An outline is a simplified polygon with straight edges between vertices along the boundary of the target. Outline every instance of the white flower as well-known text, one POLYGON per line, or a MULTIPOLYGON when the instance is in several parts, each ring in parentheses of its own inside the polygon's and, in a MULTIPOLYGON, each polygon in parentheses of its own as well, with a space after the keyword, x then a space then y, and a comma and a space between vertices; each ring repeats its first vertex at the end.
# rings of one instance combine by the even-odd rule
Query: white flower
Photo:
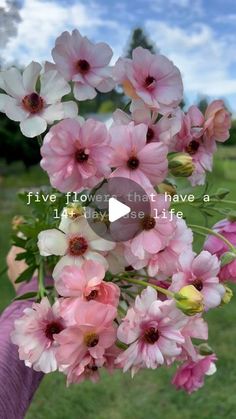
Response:
POLYGON ((38 236, 38 247, 42 256, 56 255, 62 257, 56 265, 52 274, 55 281, 64 266, 73 265, 81 266, 84 260, 94 260, 102 264, 107 270, 108 266, 108 263, 105 258, 100 252, 107 252, 115 247, 115 243, 103 239, 97 236, 92 230, 84 217, 80 217, 77 221, 72 221, 67 224, 66 231, 62 231, 55 229, 51 229, 40 232, 38 236))
POLYGON ((52 70, 46 71, 40 75, 42 67, 39 63, 32 61, 21 74, 19 70, 13 67, 0 73, 0 86, 5 93, 0 94, 0 111, 6 114, 11 120, 20 122, 20 129, 25 136, 32 138, 44 132, 47 128, 47 124, 51 124, 56 120, 60 120, 69 117, 76 117, 78 110, 76 103, 71 101, 62 103, 60 99, 71 91, 70 86, 56 70, 52 70), (40 76, 40 89, 38 93, 37 89, 37 83, 40 76))

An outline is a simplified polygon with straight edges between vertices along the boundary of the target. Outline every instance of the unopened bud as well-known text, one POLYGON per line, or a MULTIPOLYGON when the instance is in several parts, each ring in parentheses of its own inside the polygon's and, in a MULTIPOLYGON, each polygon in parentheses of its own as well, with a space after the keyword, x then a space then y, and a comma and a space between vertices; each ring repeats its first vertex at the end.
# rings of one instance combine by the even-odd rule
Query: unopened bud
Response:
POLYGON ((176 194, 177 192, 176 187, 170 183, 164 182, 158 185, 158 189, 159 193, 160 193, 164 194, 165 192, 172 196, 176 194))
MULTIPOLYGON (((230 252, 224 252, 226 253, 222 254, 220 259, 221 261, 221 267, 222 267, 230 263, 236 259, 236 253, 230 252)), ((236 249, 235 250, 236 252, 236 249)))
POLYGON ((82 205, 77 203, 71 203, 73 204, 69 204, 66 208, 67 215, 69 219, 75 220, 84 215, 84 209, 82 205))
POLYGON ((224 285, 225 289, 225 293, 222 299, 221 304, 228 304, 231 300, 233 296, 233 292, 228 286, 224 285))
POLYGON ((235 222, 236 220, 236 211, 232 210, 228 213, 227 219, 231 222, 235 222))
POLYGON ((172 153, 168 156, 169 164, 169 169, 172 175, 178 177, 187 177, 191 176, 194 170, 194 166, 192 158, 189 154, 185 153, 172 153))
POLYGON ((213 354, 214 352, 212 348, 206 343, 203 343, 198 346, 198 348, 199 354, 203 356, 207 356, 213 354))
POLYGON ((185 314, 189 316, 192 316, 198 313, 200 313, 204 310, 203 297, 201 293, 192 285, 187 285, 182 288, 179 292, 175 294, 176 305, 178 309, 179 309, 185 314))

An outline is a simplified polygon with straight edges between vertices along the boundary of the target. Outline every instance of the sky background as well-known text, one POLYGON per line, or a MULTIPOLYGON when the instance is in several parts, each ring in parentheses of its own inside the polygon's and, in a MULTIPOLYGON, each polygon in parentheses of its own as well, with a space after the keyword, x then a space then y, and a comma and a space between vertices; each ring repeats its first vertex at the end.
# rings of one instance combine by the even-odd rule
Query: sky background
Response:
MULTIPOLYGON (((19 0, 19 15, 21 20, 17 24, 17 32, 8 41, 0 45, 0 54, 3 67, 7 67, 14 62, 24 67, 32 60, 51 60, 50 52, 56 38, 62 31, 77 28, 85 35, 95 42, 104 41, 110 44, 114 52, 113 62, 126 51, 132 29, 138 26, 142 27, 161 53, 168 56, 180 68, 183 78, 187 105, 197 101, 201 95, 206 95, 210 98, 224 98, 235 116, 236 113, 236 0, 84 0, 19 0)), ((4 17, 0 22, 3 26, 2 20, 7 20, 6 14, 10 9, 5 0, 0 0, 0 11, 4 17)))

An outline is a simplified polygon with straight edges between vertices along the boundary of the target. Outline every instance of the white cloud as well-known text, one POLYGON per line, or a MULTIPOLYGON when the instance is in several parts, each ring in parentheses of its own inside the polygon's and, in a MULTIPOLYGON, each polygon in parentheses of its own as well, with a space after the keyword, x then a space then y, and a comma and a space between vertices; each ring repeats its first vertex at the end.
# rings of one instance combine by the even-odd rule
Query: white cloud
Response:
POLYGON ((159 48, 161 53, 166 54, 180 69, 182 73, 186 92, 195 93, 201 93, 212 96, 222 96, 230 94, 236 94, 236 78, 230 75, 230 67, 236 59, 234 54, 235 48, 233 40, 227 39, 222 36, 220 37, 216 35, 212 28, 204 24, 193 24, 189 29, 184 29, 164 22, 151 20, 146 23, 146 27, 159 48))
POLYGON ((120 27, 115 21, 109 20, 104 22, 97 8, 86 6, 77 2, 73 4, 61 4, 57 1, 25 0, 22 8, 20 12, 21 21, 18 26, 18 32, 16 37, 11 39, 1 53, 6 65, 15 62, 23 66, 32 60, 41 60, 50 59, 50 49, 53 47, 55 39, 62 31, 76 28, 80 29, 90 36, 94 35, 99 27, 107 27, 116 30, 120 27))

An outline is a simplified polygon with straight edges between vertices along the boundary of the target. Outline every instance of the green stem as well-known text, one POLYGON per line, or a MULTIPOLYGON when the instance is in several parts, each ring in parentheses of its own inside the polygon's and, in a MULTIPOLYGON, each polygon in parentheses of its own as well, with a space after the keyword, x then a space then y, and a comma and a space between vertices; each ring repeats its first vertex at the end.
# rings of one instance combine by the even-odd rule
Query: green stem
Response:
POLYGON ((1 271, 0 272, 0 277, 7 272, 8 268, 7 266, 1 271))
POLYGON ((236 201, 226 200, 221 199, 223 200, 220 199, 220 200, 215 199, 211 199, 210 202, 215 202, 229 204, 236 205, 236 201))
POLYGON ((124 280, 130 283, 132 283, 141 286, 145 287, 150 286, 152 287, 156 290, 168 296, 173 298, 174 294, 174 293, 163 288, 155 285, 151 283, 142 280, 131 278, 129 278, 125 277, 124 280))
POLYGON ((40 299, 44 297, 45 293, 44 280, 44 265, 42 259, 39 264, 38 275, 38 295, 40 299))
POLYGON ((236 249, 231 242, 224 237, 224 236, 217 232, 209 228, 197 225, 192 224, 188 224, 189 227, 193 229, 202 230, 203 233, 204 231, 206 235, 212 235, 220 239, 225 242, 225 243, 233 253, 236 253, 236 249))
POLYGON ((41 135, 38 135, 37 137, 38 143, 40 147, 43 145, 43 140, 41 135))

